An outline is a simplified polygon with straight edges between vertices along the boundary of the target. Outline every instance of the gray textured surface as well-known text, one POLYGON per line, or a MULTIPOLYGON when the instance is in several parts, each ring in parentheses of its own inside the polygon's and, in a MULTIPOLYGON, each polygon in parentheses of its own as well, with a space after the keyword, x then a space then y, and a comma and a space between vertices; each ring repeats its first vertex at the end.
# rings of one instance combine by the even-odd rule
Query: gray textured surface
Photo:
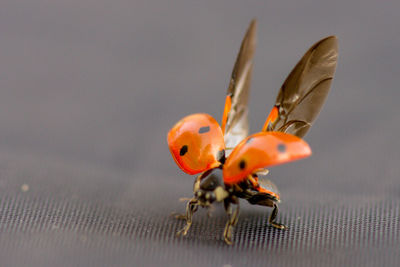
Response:
POLYGON ((183 1, 43 1, 4 1, 0 4, 0 266, 133 266, 163 264, 169 266, 244 266, 268 263, 272 266, 368 266, 396 266, 400 260, 400 177, 398 133, 400 129, 399 90, 400 32, 399 3, 395 1, 378 2, 374 1, 281 1, 277 4, 264 4, 257 1, 205 1, 198 3, 183 1), (283 80, 309 46, 324 36, 336 33, 340 42, 339 62, 331 93, 319 118, 306 138, 313 150, 312 158, 272 169, 270 178, 276 182, 282 194, 279 219, 290 226, 289 231, 281 232, 265 226, 270 210, 244 204, 234 237, 236 244, 230 248, 223 243, 222 234, 225 218, 219 206, 210 220, 203 211, 194 217, 194 224, 187 238, 175 238, 175 232, 184 224, 169 217, 170 212, 184 210, 184 204, 178 201, 179 197, 190 196, 193 179, 178 170, 169 154, 166 142, 166 132, 178 120, 189 113, 206 112, 220 119, 229 75, 244 32, 253 16, 258 18, 258 40, 251 98, 250 125, 253 132, 261 127, 283 80))

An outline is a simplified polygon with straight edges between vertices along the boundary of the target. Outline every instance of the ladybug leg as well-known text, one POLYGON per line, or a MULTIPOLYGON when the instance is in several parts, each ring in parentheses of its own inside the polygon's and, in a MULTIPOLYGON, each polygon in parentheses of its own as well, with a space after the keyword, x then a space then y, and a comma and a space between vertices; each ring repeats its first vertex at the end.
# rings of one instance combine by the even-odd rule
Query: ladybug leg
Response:
POLYGON ((186 212, 185 214, 173 213, 172 212, 172 216, 175 216, 173 217, 179 220, 186 220, 187 216, 186 217, 186 212))
MULTIPOLYGON (((183 214, 175 212, 172 212, 171 215, 172 216, 176 219, 182 220, 186 220, 186 213, 183 214)), ((181 202, 184 202, 190 200, 191 200, 191 198, 181 197, 183 198, 179 198, 180 203, 181 202)))
POLYGON ((284 225, 279 223, 275 222, 276 217, 278 213, 278 207, 276 203, 274 203, 273 206, 273 210, 269 218, 269 223, 274 227, 278 229, 284 230, 282 229, 287 229, 287 226, 284 225))
POLYGON ((233 228, 237 223, 239 216, 239 201, 236 201, 236 207, 233 211, 230 200, 225 200, 224 205, 226 212, 228 216, 228 220, 225 227, 224 234, 224 238, 225 242, 229 245, 233 244, 232 239, 232 232, 233 228))
POLYGON ((185 236, 190 228, 192 223, 192 219, 194 212, 196 212, 198 208, 198 200, 194 198, 193 198, 187 203, 186 210, 186 224, 184 228, 177 232, 177 236, 181 236, 179 235, 185 236))

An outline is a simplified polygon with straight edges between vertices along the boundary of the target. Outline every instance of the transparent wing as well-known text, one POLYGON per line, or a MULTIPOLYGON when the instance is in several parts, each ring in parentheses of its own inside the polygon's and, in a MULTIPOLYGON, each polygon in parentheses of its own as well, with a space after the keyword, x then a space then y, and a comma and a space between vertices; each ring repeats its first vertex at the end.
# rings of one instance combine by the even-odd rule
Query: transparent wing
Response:
POLYGON ((277 187, 273 182, 262 175, 260 176, 259 174, 258 178, 258 182, 260 186, 260 190, 259 191, 263 193, 263 192, 274 196, 279 200, 280 199, 280 195, 279 191, 277 187))
POLYGON ((321 40, 315 44, 308 50, 289 75, 282 86, 277 97, 275 105, 271 111, 263 127, 263 131, 279 131, 292 134, 302 138, 305 135, 315 120, 328 94, 336 67, 338 52, 337 38, 334 35, 321 40))
POLYGON ((226 147, 226 155, 228 156, 233 148, 243 139, 248 135, 248 101, 251 76, 253 65, 253 56, 255 51, 256 41, 256 22, 254 19, 250 25, 242 42, 233 70, 227 93, 224 111, 221 126, 224 136, 226 147))

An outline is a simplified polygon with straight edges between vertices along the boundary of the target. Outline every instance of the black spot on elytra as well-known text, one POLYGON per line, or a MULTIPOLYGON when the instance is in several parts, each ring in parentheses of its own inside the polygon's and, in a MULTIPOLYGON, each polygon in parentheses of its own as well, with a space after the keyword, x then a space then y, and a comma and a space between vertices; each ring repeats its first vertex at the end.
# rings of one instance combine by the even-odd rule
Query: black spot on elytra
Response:
POLYGON ((208 126, 204 126, 206 127, 201 127, 198 132, 198 133, 203 134, 201 133, 206 133, 210 131, 210 127, 208 126))
POLYGON ((188 151, 188 147, 189 146, 185 145, 181 147, 180 152, 180 156, 184 156, 187 152, 188 151))
POLYGON ((282 144, 278 144, 277 148, 280 153, 282 153, 286 152, 286 145, 281 143, 282 144))
POLYGON ((241 170, 245 169, 246 165, 246 162, 243 160, 242 159, 239 163, 239 167, 241 170))

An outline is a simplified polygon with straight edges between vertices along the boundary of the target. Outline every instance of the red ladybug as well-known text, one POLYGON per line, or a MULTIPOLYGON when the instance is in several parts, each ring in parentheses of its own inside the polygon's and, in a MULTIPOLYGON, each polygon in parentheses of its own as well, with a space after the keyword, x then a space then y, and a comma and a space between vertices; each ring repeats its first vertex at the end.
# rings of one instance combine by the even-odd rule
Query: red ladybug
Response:
POLYGON ((224 233, 224 239, 227 244, 232 244, 232 230, 237 222, 239 213, 239 198, 245 199, 250 203, 274 208, 268 220, 272 226, 281 229, 285 229, 285 225, 275 222, 278 211, 279 194, 275 185, 267 179, 261 179, 260 175, 266 175, 268 167, 311 156, 311 150, 308 144, 301 139, 307 132, 316 118, 328 94, 336 67, 338 51, 336 36, 331 36, 320 40, 308 50, 289 75, 280 90, 274 105, 265 122, 261 132, 248 136, 248 100, 256 37, 256 21, 253 19, 242 42, 231 77, 227 93, 221 125, 209 114, 194 114, 181 119, 168 133, 168 145, 175 162, 185 172, 192 175, 198 174, 194 184, 194 197, 188 201, 185 215, 177 216, 186 220, 185 226, 177 235, 186 235, 192 223, 192 216, 199 206, 208 208, 213 202, 223 202, 228 218, 224 233))

